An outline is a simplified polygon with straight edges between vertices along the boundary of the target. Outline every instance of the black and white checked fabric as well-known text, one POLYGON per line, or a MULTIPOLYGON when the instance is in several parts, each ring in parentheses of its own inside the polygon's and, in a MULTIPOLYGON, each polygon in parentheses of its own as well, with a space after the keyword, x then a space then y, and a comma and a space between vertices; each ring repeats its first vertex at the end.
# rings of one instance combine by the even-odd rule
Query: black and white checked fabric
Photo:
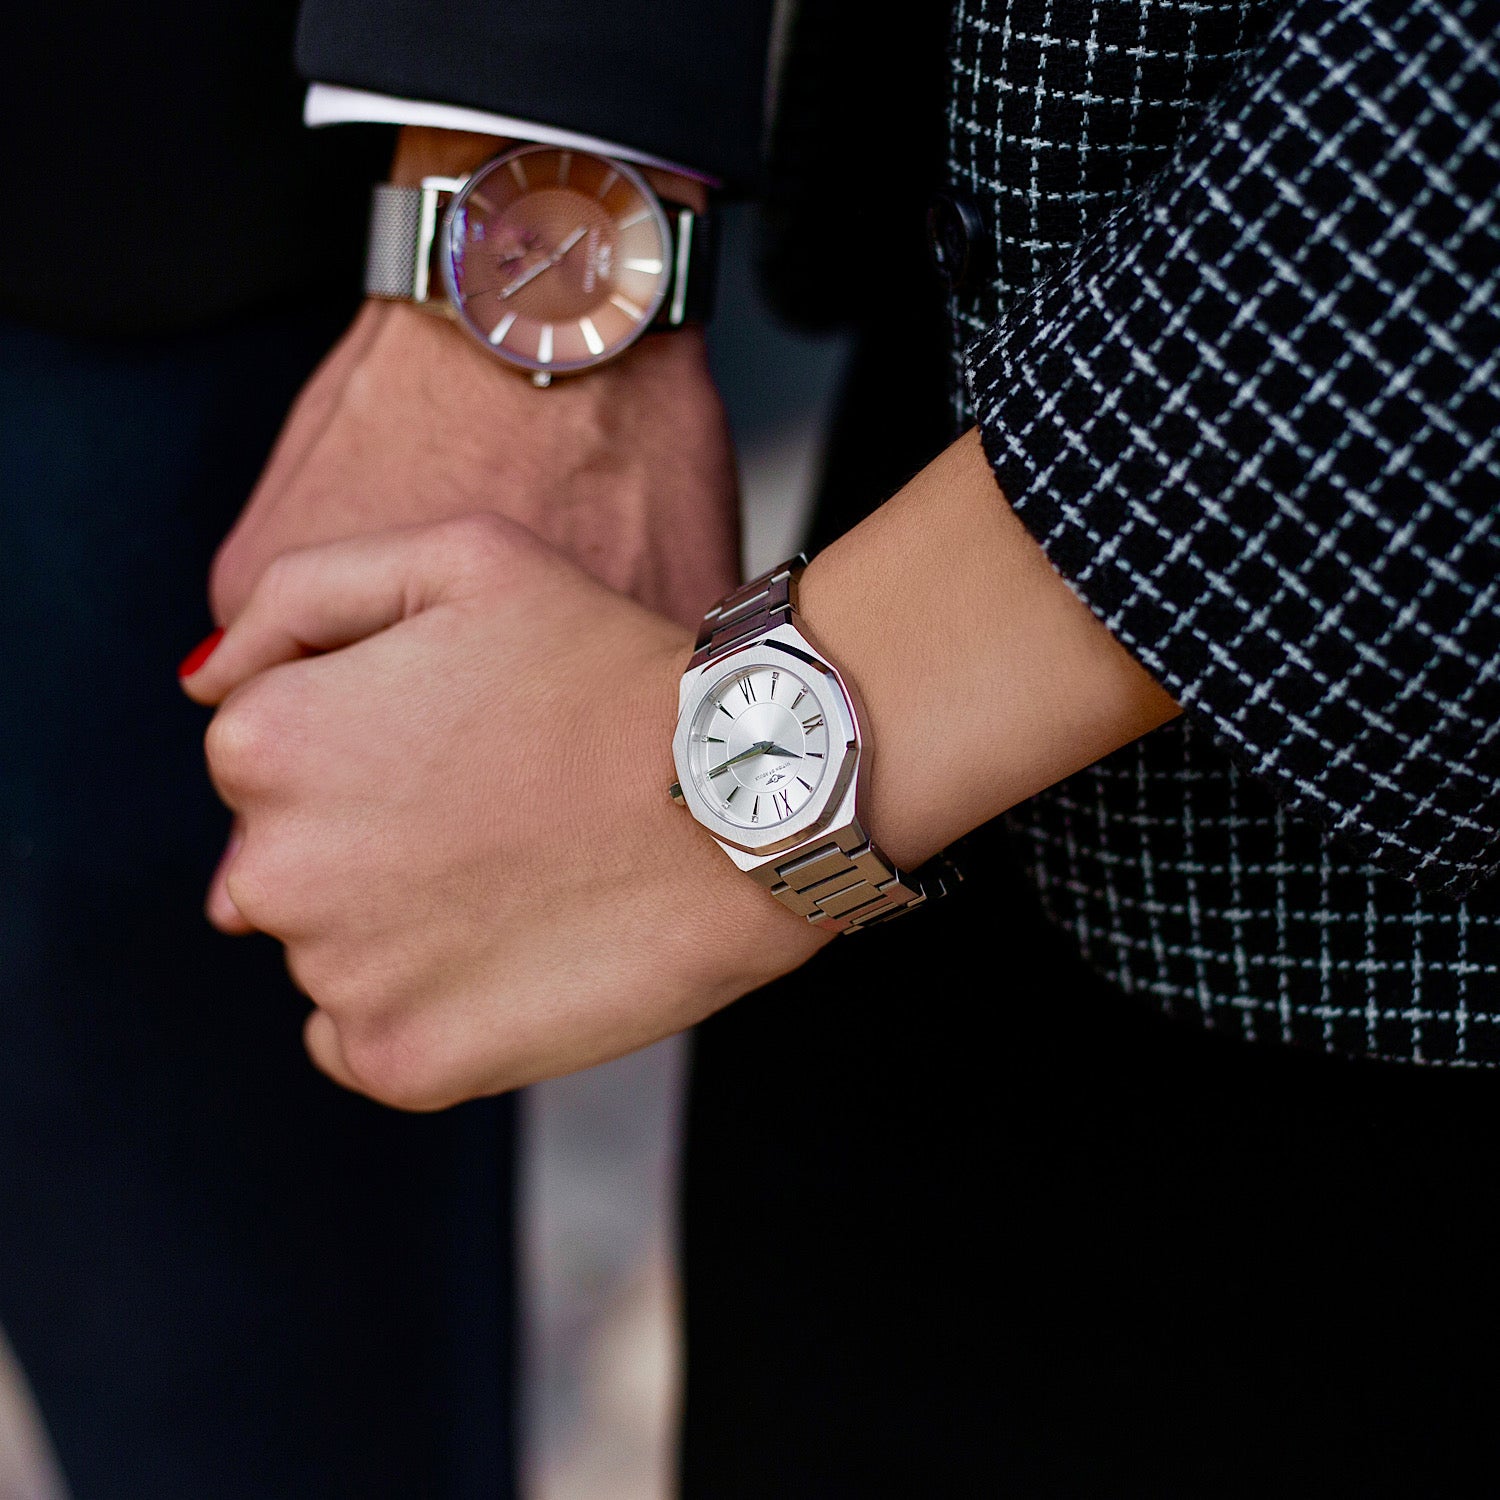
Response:
POLYGON ((1184 719, 1041 795, 1011 815, 1045 905, 1099 971, 1175 1012, 1238 1034, 1384 1057, 1470 1065, 1500 1056, 1500 494, 1496 360, 1500 342, 1500 72, 1497 0, 1238 0, 959 0, 955 31, 949 171, 993 216, 999 276, 954 310, 968 371, 963 417, 976 416, 1003 489, 1061 573, 1186 710, 1184 719))

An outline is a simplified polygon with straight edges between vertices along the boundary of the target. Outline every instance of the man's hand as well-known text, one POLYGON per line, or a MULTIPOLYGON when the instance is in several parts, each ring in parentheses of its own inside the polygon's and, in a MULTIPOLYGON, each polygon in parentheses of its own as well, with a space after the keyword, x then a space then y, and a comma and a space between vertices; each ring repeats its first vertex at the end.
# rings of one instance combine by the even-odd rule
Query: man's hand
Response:
MULTIPOLYGON (((293 547, 488 511, 520 521, 606 583, 689 627, 739 579, 738 483, 727 426, 699 329, 649 334, 606 366, 539 391, 527 377, 490 356, 444 316, 401 304, 370 302, 304 389, 239 522, 222 546, 211 575, 211 603, 220 625, 235 618, 271 558, 293 547)), ((390 179, 413 186, 429 175, 463 175, 509 144, 493 137, 410 127, 400 131, 390 179)), ((650 170, 652 185, 669 197, 703 209, 706 189, 690 178, 650 170)), ((567 241, 539 264, 542 270, 566 254, 567 241)))
POLYGON ((476 347, 448 320, 404 305, 368 303, 299 397, 243 515, 221 548, 211 575, 211 605, 220 624, 235 619, 270 560, 293 547, 488 511, 519 520, 604 582, 688 626, 739 580, 738 488, 726 422, 697 329, 649 335, 618 359, 593 372, 540 389, 476 347))
MULTIPOLYGON (((194 699, 222 704, 207 737, 210 773, 244 830, 223 874, 239 915, 284 942, 293 974, 316 1004, 305 1038, 316 1063, 344 1085, 401 1107, 431 1108, 590 1065, 670 1034, 803 961, 826 939, 746 878, 668 796, 677 683, 692 648, 689 634, 602 586, 516 525, 483 516, 295 552, 270 565, 207 663, 185 680, 194 699)), ((233 913, 219 912, 220 925, 238 931, 233 913)))

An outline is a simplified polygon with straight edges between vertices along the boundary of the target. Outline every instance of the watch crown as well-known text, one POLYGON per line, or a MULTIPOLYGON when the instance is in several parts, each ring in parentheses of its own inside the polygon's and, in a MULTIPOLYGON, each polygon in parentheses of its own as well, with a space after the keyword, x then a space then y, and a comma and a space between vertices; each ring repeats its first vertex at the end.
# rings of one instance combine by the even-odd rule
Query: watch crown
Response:
POLYGON ((672 800, 680 805, 686 805, 686 800, 682 792, 680 783, 674 782, 668 787, 668 793, 672 800))

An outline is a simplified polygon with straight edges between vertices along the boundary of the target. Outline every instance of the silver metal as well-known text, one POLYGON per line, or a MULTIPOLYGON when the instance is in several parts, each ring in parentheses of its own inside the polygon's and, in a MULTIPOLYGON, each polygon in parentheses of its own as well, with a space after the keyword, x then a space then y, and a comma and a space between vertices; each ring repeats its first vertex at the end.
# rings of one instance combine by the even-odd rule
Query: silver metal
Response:
POLYGON ((679 692, 679 719, 672 749, 679 779, 668 793, 689 810, 734 861, 781 902, 813 925, 836 932, 855 932, 943 895, 962 876, 942 854, 914 873, 904 874, 873 843, 860 821, 862 771, 866 763, 858 707, 849 686, 803 630, 798 613, 798 581, 807 560, 801 555, 743 585, 706 614, 679 692), (765 838, 752 842, 753 832, 723 818, 703 794, 693 776, 690 742, 698 705, 727 679, 751 668, 796 662, 796 674, 809 684, 828 725, 830 748, 843 744, 841 764, 829 766, 815 794, 795 817, 767 829, 765 838))
POLYGON ((690 261, 695 218, 691 211, 684 209, 677 212, 677 231, 675 253, 675 275, 667 321, 674 327, 681 326, 685 319, 687 301, 690 261))
POLYGON ((786 855, 811 839, 854 818, 854 792, 861 760, 859 736, 852 695, 836 671, 788 615, 779 615, 773 628, 736 639, 744 620, 736 619, 729 628, 730 640, 721 650, 699 651, 683 680, 673 749, 680 786, 692 814, 744 870, 752 871, 770 857, 786 855), (697 705, 725 682, 755 668, 785 668, 810 685, 826 720, 829 761, 812 795, 788 818, 756 828, 725 818, 704 793, 693 773, 692 731, 697 705))
POLYGON ((689 666, 691 670, 722 656, 752 635, 765 634, 778 626, 790 623, 797 608, 797 585, 807 560, 800 552, 796 557, 747 582, 710 609, 704 617, 689 666))
POLYGON ((364 287, 366 295, 385 298, 416 300, 415 274, 422 193, 420 189, 378 183, 373 190, 365 264, 364 287))
POLYGON ((365 295, 407 301, 422 305, 432 302, 431 274, 432 252, 439 233, 446 203, 463 184, 464 179, 428 177, 417 188, 381 183, 373 188, 364 280, 365 295))

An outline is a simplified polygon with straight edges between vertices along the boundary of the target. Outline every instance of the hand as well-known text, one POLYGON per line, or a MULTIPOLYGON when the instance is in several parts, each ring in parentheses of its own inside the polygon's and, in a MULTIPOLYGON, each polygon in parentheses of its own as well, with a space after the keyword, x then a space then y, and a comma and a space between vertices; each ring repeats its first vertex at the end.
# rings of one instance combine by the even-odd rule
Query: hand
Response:
MULTIPOLYGON (((701 333, 692 329, 647 337, 613 363, 576 380, 560 380, 544 391, 483 353, 444 320, 408 307, 371 302, 303 391, 243 515, 219 551, 209 583, 213 613, 221 623, 235 618, 268 562, 290 548, 414 522, 491 511, 519 519, 610 585, 689 625, 738 581, 738 502, 734 463, 721 404, 708 372, 701 333)), ((210 905, 225 906, 221 866, 211 882, 210 905)))
POLYGON ((239 914, 284 942, 291 971, 316 1004, 305 1038, 315 1062, 344 1085, 401 1107, 431 1108, 583 1067, 652 1042, 801 963, 827 939, 743 875, 668 796, 677 683, 692 648, 692 636, 597 583, 518 526, 484 516, 300 551, 273 563, 207 663, 185 682, 194 699, 222 704, 208 732, 209 766, 217 788, 242 821, 244 841, 226 863, 227 890, 239 914))
MULTIPOLYGON (((318 542, 486 511, 518 519, 616 589, 689 626, 739 580, 739 521, 735 465, 721 402, 711 379, 701 331, 685 330, 647 336, 608 366, 542 391, 486 353, 442 317, 399 304, 370 302, 302 391, 241 518, 219 550, 210 577, 211 610, 221 625, 236 617, 268 562, 286 550, 318 542)), ((412 185, 427 175, 465 173, 493 154, 500 143, 489 137, 407 127, 400 135, 391 178, 412 185)), ((659 190, 701 208, 703 189, 690 180, 650 173, 659 190)), ((220 867, 211 884, 209 907, 222 913, 228 907, 220 867)))
POLYGON ((213 611, 220 624, 235 619, 268 562, 283 551, 308 544, 487 511, 519 520, 604 582, 689 627, 739 579, 738 498, 732 447, 700 332, 688 329, 647 336, 613 363, 542 390, 477 347, 445 319, 402 305, 370 302, 309 383, 294 407, 248 506, 218 554, 210 580, 213 611))

